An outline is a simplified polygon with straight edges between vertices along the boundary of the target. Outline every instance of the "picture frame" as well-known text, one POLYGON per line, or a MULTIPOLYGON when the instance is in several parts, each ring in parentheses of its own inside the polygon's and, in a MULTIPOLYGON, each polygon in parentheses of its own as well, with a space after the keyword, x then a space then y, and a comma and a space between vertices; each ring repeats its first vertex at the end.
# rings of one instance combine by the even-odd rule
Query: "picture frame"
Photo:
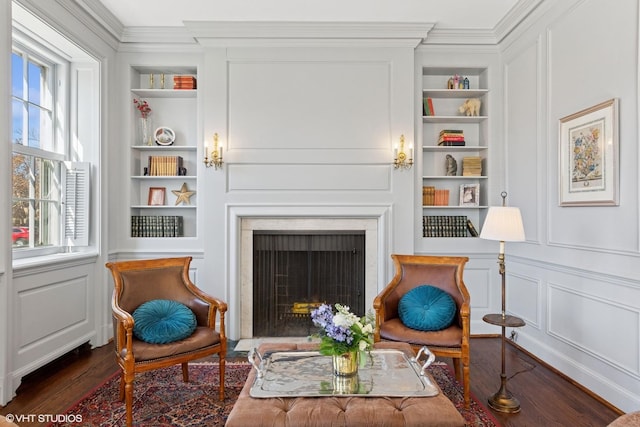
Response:
POLYGON ((150 187, 148 195, 148 206, 161 206, 165 205, 166 197, 166 187, 150 187))
POLYGON ((480 184, 461 184, 459 194, 459 206, 479 206, 480 190, 480 184))
POLYGON ((170 127, 161 126, 156 129, 154 133, 154 139, 157 145, 164 146, 169 146, 173 144, 175 140, 175 132, 170 127))
POLYGON ((619 179, 618 98, 614 98, 559 119, 559 206, 618 206, 619 179))

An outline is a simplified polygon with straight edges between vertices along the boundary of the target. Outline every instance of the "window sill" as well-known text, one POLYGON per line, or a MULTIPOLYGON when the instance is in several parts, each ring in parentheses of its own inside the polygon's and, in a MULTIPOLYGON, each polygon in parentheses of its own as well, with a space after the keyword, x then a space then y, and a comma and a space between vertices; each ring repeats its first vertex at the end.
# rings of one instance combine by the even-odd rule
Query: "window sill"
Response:
POLYGON ((92 263, 97 259, 98 253, 94 251, 89 252, 82 252, 60 253, 13 260, 12 264, 14 275, 26 272, 32 273, 34 269, 40 269, 44 270, 57 269, 63 267, 68 267, 76 265, 82 265, 92 263))

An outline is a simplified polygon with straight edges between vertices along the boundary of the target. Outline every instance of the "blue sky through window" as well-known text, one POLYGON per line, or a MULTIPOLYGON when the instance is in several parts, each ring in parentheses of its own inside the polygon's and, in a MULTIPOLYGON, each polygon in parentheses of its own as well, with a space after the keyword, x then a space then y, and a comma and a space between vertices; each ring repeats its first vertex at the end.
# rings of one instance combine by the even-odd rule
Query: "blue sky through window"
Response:
POLYGON ((30 146, 36 148, 40 148, 41 114, 43 114, 42 108, 43 74, 43 67, 29 61, 26 69, 27 72, 25 76, 25 64, 24 57, 16 53, 12 53, 12 73, 11 77, 12 83, 12 142, 30 146), (28 144, 24 143, 26 134, 28 144))

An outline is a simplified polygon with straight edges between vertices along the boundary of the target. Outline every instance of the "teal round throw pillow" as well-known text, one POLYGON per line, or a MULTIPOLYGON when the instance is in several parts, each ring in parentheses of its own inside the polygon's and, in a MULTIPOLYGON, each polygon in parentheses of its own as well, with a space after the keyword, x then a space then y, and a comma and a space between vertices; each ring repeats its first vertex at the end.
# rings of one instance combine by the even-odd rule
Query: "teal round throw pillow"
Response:
POLYGON ((134 324, 133 332, 135 337, 141 340, 149 343, 160 344, 168 343, 184 339, 188 337, 195 331, 197 324, 195 316, 191 309, 185 305, 176 301, 159 299, 146 302, 142 304, 133 312, 134 324))
POLYGON ((421 285, 409 291, 400 299, 398 307, 399 316, 403 324, 410 328, 423 331, 435 331, 443 329, 447 327, 452 323, 457 311, 456 304, 452 297, 446 292, 434 286, 428 285, 421 285))

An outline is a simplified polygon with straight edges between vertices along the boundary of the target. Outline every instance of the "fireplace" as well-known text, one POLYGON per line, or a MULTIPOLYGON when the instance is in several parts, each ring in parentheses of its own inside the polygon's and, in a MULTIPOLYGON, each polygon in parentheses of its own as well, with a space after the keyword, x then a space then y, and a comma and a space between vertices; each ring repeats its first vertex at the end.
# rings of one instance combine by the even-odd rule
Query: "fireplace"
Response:
POLYGON ((365 231, 324 230, 277 231, 259 230, 253 232, 253 298, 261 303, 253 305, 253 333, 257 336, 306 336, 314 332, 314 328, 310 319, 310 311, 323 303, 332 304, 339 303, 349 306, 354 313, 361 316, 365 314, 364 288, 365 246, 365 231))
MULTIPOLYGON (((337 213, 347 209, 342 207, 317 207, 290 209, 285 210, 290 214, 294 213, 300 216, 284 216, 274 217, 274 208, 260 208, 261 213, 270 213, 271 217, 257 217, 258 208, 253 207, 247 208, 235 208, 231 213, 231 218, 238 221, 239 236, 237 249, 239 257, 237 267, 238 286, 230 286, 230 300, 234 302, 230 317, 230 336, 234 339, 261 337, 254 330, 254 305, 263 303, 259 296, 254 295, 254 249, 254 233, 262 231, 273 231, 294 233, 342 230, 340 232, 353 232, 364 235, 364 312, 372 309, 373 300, 379 291, 378 284, 385 282, 386 268, 385 262, 387 258, 382 251, 386 226, 387 210, 382 207, 357 207, 366 216, 356 217, 330 217, 330 210, 337 213), (325 213, 325 217, 312 217, 310 212, 325 213)), ((351 215, 356 210, 349 208, 351 215)), ((299 304, 296 311, 301 311, 299 304)), ((277 208, 278 213, 283 209, 277 208)), ((231 251, 235 250, 232 244, 231 251)))

